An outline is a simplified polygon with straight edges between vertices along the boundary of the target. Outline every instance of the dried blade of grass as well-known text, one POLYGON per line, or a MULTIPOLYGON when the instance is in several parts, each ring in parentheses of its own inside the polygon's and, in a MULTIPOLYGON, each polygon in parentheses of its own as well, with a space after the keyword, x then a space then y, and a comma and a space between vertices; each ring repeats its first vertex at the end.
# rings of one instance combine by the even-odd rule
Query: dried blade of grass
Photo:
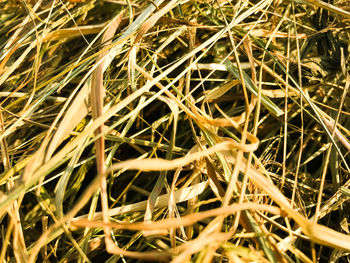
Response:
MULTIPOLYGON (((194 70, 202 70, 219 71, 227 71, 227 69, 225 66, 225 65, 218 63, 199 63, 193 64, 192 62, 191 67, 194 70)), ((241 62, 241 68, 245 70, 247 70, 251 68, 251 66, 249 62, 241 62)))
MULTIPOLYGON (((104 60, 107 52, 100 54, 97 58, 98 65, 92 74, 90 84, 90 101, 93 120, 97 119, 103 115, 103 108, 105 92, 105 88, 103 84, 104 60)), ((108 206, 107 185, 105 171, 105 144, 103 130, 104 132, 104 124, 102 123, 95 131, 95 135, 102 134, 95 142, 96 158, 97 174, 100 175, 101 202, 103 217, 103 221, 109 223, 108 214, 108 206)), ((104 34, 102 38, 102 43, 106 43, 108 46, 112 42, 112 38, 120 24, 124 11, 121 11, 119 15, 117 15, 108 28, 104 34)), ((108 242, 112 241, 109 228, 104 228, 105 239, 105 243, 108 244, 108 242)), ((106 245, 107 250, 108 252, 108 245, 106 245)))
MULTIPOLYGON (((0 64, 0 73, 3 73, 7 71, 7 68, 5 71, 5 66, 7 62, 8 62, 11 57, 20 46, 21 45, 17 44, 15 45, 11 48, 11 49, 6 55, 3 59, 0 64)), ((3 85, 5 81, 5 80, 0 84, 1 85, 3 85)))
MULTIPOLYGON (((231 166, 226 159, 223 153, 219 152, 217 152, 216 155, 222 167, 223 171, 223 178, 226 183, 230 180, 232 172, 231 166)), ((210 131, 204 127, 201 127, 205 140, 209 146, 213 146, 217 144, 217 143, 221 141, 221 139, 217 134, 210 131)))
POLYGON ((225 193, 225 191, 221 185, 218 178, 216 173, 215 170, 213 163, 208 159, 210 158, 205 158, 205 159, 207 170, 208 177, 211 179, 214 184, 216 188, 217 189, 212 191, 215 193, 216 192, 218 193, 220 197, 224 197, 225 193))
MULTIPOLYGON (((32 156, 31 161, 25 168, 25 170, 23 174, 20 179, 22 181, 27 181, 29 176, 31 176, 32 172, 36 170, 43 162, 47 156, 45 155, 47 147, 49 143, 50 137, 48 136, 53 129, 55 128, 54 126, 56 122, 54 121, 46 135, 47 135, 44 139, 40 146, 39 150, 32 156)), ((40 104, 40 100, 43 100, 43 98, 39 98, 39 102, 35 104, 37 106, 33 106, 32 109, 39 105, 40 104)), ((37 195, 38 194, 39 196, 40 192, 40 187, 38 187, 37 195)), ((71 95, 71 97, 73 97, 75 93, 74 91, 71 95)), ((44 177, 41 177, 41 180, 40 184, 44 179, 44 177)), ((55 149, 56 148, 52 148, 52 153, 55 149)), ((56 141, 56 143, 60 143, 60 141, 56 141)), ((63 130, 66 128, 65 126, 63 130)), ((47 158, 51 157, 50 155, 49 157, 47 158)))
POLYGON ((328 130, 333 133, 338 138, 340 143, 348 150, 346 151, 350 151, 350 143, 348 139, 343 135, 337 127, 337 123, 330 117, 321 111, 320 112, 320 116, 325 124, 328 130), (326 115, 327 117, 327 118, 325 117, 326 115), (329 119, 329 120, 327 119, 328 117, 329 119))
POLYGON ((277 38, 292 38, 305 39, 308 37, 307 34, 301 33, 295 34, 297 35, 293 34, 288 35, 288 33, 281 32, 279 31, 271 32, 271 30, 261 29, 254 29, 249 31, 249 34, 255 37, 264 37, 268 38, 272 37, 277 38))
MULTIPOLYGON (((265 89, 260 92, 266 96, 272 98, 285 98, 286 96, 286 92, 284 90, 276 89, 278 90, 274 89, 268 90, 269 89, 265 89)), ((298 94, 292 91, 289 91, 288 93, 288 97, 294 96, 294 97, 298 96, 298 94)))
MULTIPOLYGON (((11 98, 18 98, 25 97, 27 94, 23 92, 0 92, 0 97, 6 97, 6 99, 11 98)), ((46 99, 49 101, 58 102, 60 102, 58 103, 67 101, 65 97, 51 96, 46 99)))
MULTIPOLYGON (((10 157, 8 151, 8 146, 5 138, 4 138, 0 140, 1 156, 2 161, 3 163, 4 169, 5 171, 10 169, 11 168, 10 161, 10 157)), ((0 112, 0 132, 1 134, 4 130, 4 121, 3 114, 4 113, 0 112)))
MULTIPOLYGON (((193 100, 191 93, 190 94, 191 87, 192 71, 188 71, 179 81, 180 92, 184 91, 183 90, 183 84, 184 86, 185 96, 190 96, 190 100, 193 100)), ((196 165, 196 171, 191 176, 185 183, 185 185, 195 184, 201 181, 200 177, 201 171, 204 166, 204 162, 197 162, 196 165)), ((197 37, 197 28, 188 28, 187 31, 189 42, 188 46, 190 52, 195 48, 196 39, 197 37)), ((196 211, 196 206, 200 197, 197 196, 188 200, 186 209, 186 213, 192 213, 196 211)), ((186 240, 191 240, 193 236, 194 231, 192 226, 188 226, 188 227, 180 229, 182 237, 186 240)), ((196 131, 194 125, 193 120, 189 118, 189 122, 192 133, 195 137, 196 146, 200 149, 204 149, 199 139, 196 135, 196 131)), ((176 231, 173 227, 170 231, 171 244, 172 248, 176 246, 176 234, 180 231, 176 231)), ((176 178, 173 179, 171 190, 173 192, 175 188, 179 175, 182 169, 178 168, 175 173, 176 178)), ((171 205, 177 208, 173 197, 169 201, 169 218, 170 216, 170 209, 171 205)), ((187 66, 193 66, 194 57, 190 57, 187 62, 187 66)), ((209 178, 209 186, 214 190, 214 194, 217 188, 209 178)), ((182 96, 178 92, 178 97, 182 96)), ((185 103, 190 107, 190 103, 185 103)), ((208 158, 205 159, 209 162, 208 158)), ((192 151, 195 149, 192 147, 192 151)))
POLYGON ((87 99, 87 95, 89 90, 89 87, 86 83, 78 93, 68 109, 48 145, 46 152, 46 159, 49 159, 57 148, 71 131, 75 128, 88 113, 89 112, 87 99))
MULTIPOLYGON (((105 93, 105 89, 103 83, 104 61, 107 51, 103 52, 96 58, 96 62, 98 65, 93 72, 91 77, 90 86, 91 84, 90 93, 90 101, 93 120, 95 120, 103 114, 103 106, 105 93)), ((113 37, 121 22, 124 13, 122 10, 114 19, 108 28, 105 32, 102 38, 102 43, 105 43, 106 45, 110 45, 113 37)), ((102 136, 97 140, 95 142, 96 151, 97 169, 99 174, 104 174, 104 136, 102 136)), ((103 132, 103 125, 100 125, 94 134, 99 134, 103 132)))
MULTIPOLYGON (((251 78, 253 83, 257 86, 257 81, 255 65, 252 50, 251 40, 248 36, 243 42, 244 48, 251 66, 251 78)), ((253 136, 257 136, 257 123, 259 118, 261 101, 261 93, 262 91, 260 86, 257 91, 257 96, 252 98, 251 104, 255 107, 256 105, 256 109, 254 119, 253 136)), ((245 192, 246 194, 248 181, 247 171, 246 171, 243 178, 238 203, 242 203, 245 197, 245 192)), ((240 213, 239 211, 233 224, 233 229, 237 229, 240 218, 240 213)), ((247 169, 249 169, 253 156, 253 152, 250 152, 248 156, 247 163, 247 169)), ((215 105, 217 109, 221 112, 221 114, 227 118, 228 116, 220 109, 218 105, 215 105)), ((249 108, 248 113, 246 109, 246 115, 247 120, 251 111, 249 108)), ((263 250, 269 250, 269 243, 265 249, 263 250)), ((267 255, 268 258, 271 257, 267 255)))
POLYGON ((136 84, 136 73, 134 65, 136 64, 137 58, 136 58, 138 51, 138 46, 137 46, 134 44, 132 48, 129 50, 128 59, 128 76, 130 83, 131 91, 135 91, 137 89, 136 84))
MULTIPOLYGON (((164 150, 168 150, 170 146, 170 145, 151 141, 134 138, 133 135, 131 138, 127 137, 123 137, 111 135, 106 135, 106 140, 117 141, 115 142, 121 143, 125 142, 129 144, 134 144, 139 145, 152 147, 152 148, 156 147, 159 149, 164 150)), ((188 151, 187 149, 176 146, 174 146, 173 149, 174 152, 179 153, 187 153, 188 151)), ((0 179, 0 183, 1 185, 1 181, 0 179)))
POLYGON ((233 87, 240 83, 239 82, 238 80, 233 80, 219 87, 213 89, 208 92, 205 99, 209 101, 212 100, 214 100, 222 96, 227 92, 233 87))
MULTIPOLYGON (((174 198, 176 203, 184 202, 192 198, 201 194, 207 187, 208 182, 206 181, 198 184, 174 191, 174 198)), ((127 214, 140 211, 145 211, 147 206, 147 201, 142 201, 140 202, 115 208, 109 210, 109 215, 110 217, 127 214)), ((169 201, 170 194, 165 194, 158 197, 155 204, 155 208, 162 208, 167 206, 169 201)), ((102 220, 102 213, 97 211, 90 220, 102 220)), ((87 219, 89 215, 83 215, 72 219, 72 221, 83 219, 87 219)), ((74 231, 74 229, 72 226, 71 230, 74 231)))
MULTIPOLYGON (((115 222, 108 223, 108 226, 116 230, 120 230, 120 229, 136 231, 147 230, 168 229, 191 225, 197 222, 206 218, 222 215, 226 216, 243 210, 256 210, 265 211, 274 215, 280 215, 284 212, 280 208, 273 206, 264 204, 248 203, 243 203, 239 204, 234 204, 224 207, 217 208, 203 212, 199 212, 184 216, 180 218, 169 218, 157 221, 153 223, 146 222, 130 223, 113 223, 115 222)), ((77 219, 70 222, 73 229, 89 226, 89 227, 102 228, 105 223, 100 220, 94 220, 94 221, 83 219, 77 219)))
POLYGON ((229 151, 233 149, 239 149, 243 151, 249 151, 252 149, 247 149, 243 144, 243 146, 234 141, 228 138, 227 141, 222 142, 215 145, 207 149, 200 152, 194 153, 186 156, 171 160, 167 160, 158 158, 149 159, 133 160, 129 160, 117 163, 112 166, 106 170, 106 173, 121 169, 129 169, 147 171, 153 171, 172 170, 178 167, 184 166, 196 160, 210 155, 217 152, 222 152, 229 151))
MULTIPOLYGON (((228 60, 225 60, 224 64, 229 72, 230 72, 238 79, 242 82, 243 81, 244 81, 248 90, 256 96, 258 95, 258 89, 253 82, 249 76, 244 72, 243 73, 242 71, 244 80, 240 80, 239 72, 232 62, 227 59, 228 60)), ((276 105, 267 97, 263 94, 261 96, 261 103, 275 116, 279 117, 283 115, 284 114, 282 110, 276 105)))
POLYGON ((84 26, 79 26, 77 29, 76 27, 72 28, 68 28, 60 29, 53 31, 52 31, 44 36, 42 40, 44 42, 57 40, 61 40, 66 38, 70 38, 77 37, 83 35, 93 34, 97 34, 103 30, 106 26, 108 24, 104 23, 103 24, 84 26))
POLYGON ((307 4, 312 5, 316 5, 316 6, 337 14, 343 16, 347 18, 350 18, 350 13, 336 6, 329 3, 318 0, 297 0, 296 2, 306 3, 307 4))

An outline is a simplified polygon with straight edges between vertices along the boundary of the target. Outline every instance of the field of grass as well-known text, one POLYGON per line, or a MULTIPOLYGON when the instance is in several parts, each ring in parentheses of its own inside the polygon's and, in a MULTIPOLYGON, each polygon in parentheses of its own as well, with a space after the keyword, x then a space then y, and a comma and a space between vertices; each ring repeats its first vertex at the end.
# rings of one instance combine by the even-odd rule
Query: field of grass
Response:
POLYGON ((350 82, 350 3, 346 0, 324 2, 318 0, 94 0, 0 0, 0 139, 1 157, 0 180, 0 262, 159 262, 348 262, 350 250, 350 173, 350 117, 350 100, 348 94, 350 82))

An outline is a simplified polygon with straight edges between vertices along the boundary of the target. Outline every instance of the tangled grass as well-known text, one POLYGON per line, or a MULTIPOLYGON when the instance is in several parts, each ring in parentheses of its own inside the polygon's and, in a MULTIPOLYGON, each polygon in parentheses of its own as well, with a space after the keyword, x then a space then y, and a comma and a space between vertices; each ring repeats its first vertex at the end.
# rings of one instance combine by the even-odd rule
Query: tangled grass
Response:
POLYGON ((41 0, 31 1, 0 1, 0 128, 1 167, 0 184, 0 262, 132 262, 136 261, 211 262, 347 262, 350 249, 348 201, 350 195, 349 158, 350 145, 349 98, 349 36, 350 17, 348 1, 328 2, 314 0, 298 1, 162 0, 88 1, 41 0))

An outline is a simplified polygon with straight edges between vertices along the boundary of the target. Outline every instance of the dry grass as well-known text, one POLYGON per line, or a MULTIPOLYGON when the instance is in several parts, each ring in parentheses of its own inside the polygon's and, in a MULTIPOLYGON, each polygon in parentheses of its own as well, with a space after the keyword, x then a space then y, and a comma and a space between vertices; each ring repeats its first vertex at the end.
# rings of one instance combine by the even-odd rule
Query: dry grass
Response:
POLYGON ((350 15, 347 1, 327 2, 316 0, 297 1, 157 0, 54 1, 50 0, 28 1, 0 1, 0 142, 2 163, 0 181, 0 262, 132 262, 136 261, 211 262, 346 262, 350 248, 348 202, 350 181, 349 170, 350 132, 348 91, 350 82, 349 49, 350 15))

